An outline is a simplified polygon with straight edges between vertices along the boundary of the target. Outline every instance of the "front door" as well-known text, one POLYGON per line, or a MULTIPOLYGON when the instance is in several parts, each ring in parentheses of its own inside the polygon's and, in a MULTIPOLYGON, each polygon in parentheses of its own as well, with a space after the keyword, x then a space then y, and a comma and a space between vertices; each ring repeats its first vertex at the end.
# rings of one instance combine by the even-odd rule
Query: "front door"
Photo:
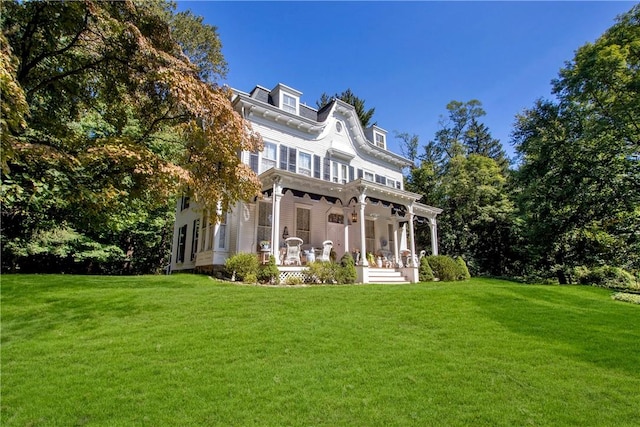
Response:
POLYGON ((346 250, 344 247, 344 215, 341 213, 330 213, 327 219, 327 240, 331 240, 333 243, 333 250, 336 252, 337 260, 341 260, 340 259, 346 250))

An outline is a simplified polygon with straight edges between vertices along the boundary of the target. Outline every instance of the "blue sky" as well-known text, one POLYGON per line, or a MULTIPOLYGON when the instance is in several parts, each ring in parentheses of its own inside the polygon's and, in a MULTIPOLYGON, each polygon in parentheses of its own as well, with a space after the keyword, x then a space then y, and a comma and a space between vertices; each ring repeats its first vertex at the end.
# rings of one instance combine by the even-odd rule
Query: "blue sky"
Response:
POLYGON ((389 132, 389 150, 401 152, 393 131, 420 135, 421 145, 433 138, 449 101, 480 99, 487 114, 483 119, 494 137, 500 139, 509 155, 513 155, 510 134, 516 113, 532 106, 536 98, 551 98, 551 82, 565 62, 573 59, 575 50, 587 42, 593 42, 613 24, 616 16, 629 10, 636 2, 296 2, 245 2, 179 1, 178 10, 190 9, 218 28, 229 70, 225 84, 248 92, 257 84, 270 88, 281 82, 302 92, 301 102, 314 107, 323 91, 331 95, 349 88, 365 101, 368 108, 375 107, 374 121, 389 132))

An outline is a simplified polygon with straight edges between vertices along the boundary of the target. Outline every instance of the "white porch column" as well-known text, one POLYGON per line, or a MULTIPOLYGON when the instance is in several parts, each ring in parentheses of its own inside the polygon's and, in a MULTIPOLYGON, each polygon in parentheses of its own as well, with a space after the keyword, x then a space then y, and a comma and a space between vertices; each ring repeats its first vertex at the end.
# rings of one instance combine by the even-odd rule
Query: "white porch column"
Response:
POLYGON ((369 266, 367 259, 366 246, 365 223, 365 212, 366 200, 365 191, 363 187, 359 187, 360 194, 359 197, 359 210, 360 232, 360 240, 361 266, 369 266))
POLYGON ((437 222, 435 217, 429 219, 430 223, 431 237, 432 255, 438 255, 438 245, 437 226, 437 222))
POLYGON ((349 213, 350 211, 349 206, 345 206, 347 207, 343 207, 344 223, 344 249, 345 253, 351 253, 350 243, 349 240, 350 222, 349 213))
POLYGON ((280 218, 280 205, 282 197, 282 188, 280 182, 280 177, 276 177, 273 182, 272 201, 272 224, 271 247, 271 252, 275 259, 276 265, 280 264, 279 254, 280 218))
POLYGON ((218 219, 216 221, 214 225, 214 230, 212 234, 212 238, 213 240, 214 241, 210 242, 212 250, 215 251, 218 246, 219 248, 219 243, 217 247, 216 244, 216 240, 219 239, 220 219, 222 215, 222 206, 220 202, 218 202, 216 208, 216 214, 218 219))
POLYGON ((399 222, 396 218, 393 221, 393 229, 394 237, 393 235, 394 247, 390 249, 394 250, 393 251, 394 257, 396 264, 400 260, 399 251, 399 232, 398 234, 399 228, 399 222))
POLYGON ((411 204, 409 207, 409 226, 410 238, 411 242, 409 248, 411 252, 411 267, 417 267, 414 262, 417 258, 416 254, 415 241, 414 218, 413 207, 411 204))

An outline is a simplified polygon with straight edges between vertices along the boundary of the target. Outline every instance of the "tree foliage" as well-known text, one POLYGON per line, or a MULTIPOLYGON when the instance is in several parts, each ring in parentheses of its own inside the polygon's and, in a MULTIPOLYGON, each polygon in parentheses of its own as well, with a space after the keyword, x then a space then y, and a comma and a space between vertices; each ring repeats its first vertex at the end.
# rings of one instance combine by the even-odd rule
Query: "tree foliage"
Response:
POLYGON ((556 272, 561 282, 568 282, 567 272, 577 265, 597 265, 610 264, 632 269, 640 268, 640 115, 640 6, 636 6, 622 17, 593 44, 589 43, 578 49, 573 60, 567 63, 553 83, 556 102, 541 100, 518 116, 513 136, 521 164, 516 176, 519 206, 524 216, 529 244, 527 250, 539 269, 556 272))
MULTIPOLYGON (((164 218, 180 188, 188 192, 214 216, 218 201, 225 210, 238 200, 252 197, 260 189, 257 177, 238 158, 237 151, 261 149, 261 141, 231 106, 229 90, 216 84, 215 79, 226 70, 215 29, 188 13, 174 14, 172 5, 162 2, 103 2, 86 0, 75 2, 3 2, 2 28, 8 44, 2 43, 2 99, 13 99, 6 116, 3 103, 2 137, 4 170, 2 188, 2 243, 16 239, 30 240, 38 231, 68 226, 96 241, 110 244, 136 240, 131 236, 143 224, 164 218)), ((136 248, 124 247, 124 252, 131 253, 136 248)), ((10 259, 17 254, 5 253, 10 259)))
POLYGON ((321 97, 316 103, 317 107, 320 109, 329 104, 334 99, 339 99, 353 106, 360 121, 363 129, 376 124, 376 122, 371 123, 372 118, 376 108, 367 109, 365 106, 365 100, 358 97, 348 88, 340 94, 336 93, 335 95, 331 96, 325 93, 322 93, 321 97))

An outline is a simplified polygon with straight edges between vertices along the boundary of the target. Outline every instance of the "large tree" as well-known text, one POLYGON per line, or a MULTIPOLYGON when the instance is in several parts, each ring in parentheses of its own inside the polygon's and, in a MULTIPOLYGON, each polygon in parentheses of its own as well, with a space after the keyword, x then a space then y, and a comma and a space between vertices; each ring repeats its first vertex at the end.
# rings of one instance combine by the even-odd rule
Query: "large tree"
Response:
POLYGON ((166 213, 175 194, 180 191, 188 192, 214 216, 218 202, 225 211, 238 200, 251 198, 260 190, 257 178, 238 158, 237 151, 261 149, 261 141, 231 106, 229 90, 216 84, 216 80, 226 69, 215 30, 189 14, 174 14, 172 5, 164 2, 103 2, 87 0, 75 2, 3 2, 2 33, 9 43, 2 50, 2 99, 11 98, 17 107, 6 117, 3 104, 2 141, 3 147, 2 220, 3 265, 26 252, 28 243, 48 229, 71 230, 95 242, 118 245, 127 257, 143 250, 144 242, 133 246, 144 224, 152 224, 162 217, 160 229, 150 230, 159 245, 167 228, 166 213), (29 111, 21 107, 25 101, 29 111))
POLYGON ((525 218, 529 244, 529 254, 538 268, 556 273, 561 282, 567 282, 572 267, 583 264, 590 265, 613 264, 631 269, 640 269, 640 121, 640 6, 636 5, 594 43, 589 43, 578 49, 573 60, 567 63, 553 83, 553 91, 557 102, 539 100, 535 106, 519 115, 514 134, 514 140, 521 164, 517 175, 518 201, 525 218))

